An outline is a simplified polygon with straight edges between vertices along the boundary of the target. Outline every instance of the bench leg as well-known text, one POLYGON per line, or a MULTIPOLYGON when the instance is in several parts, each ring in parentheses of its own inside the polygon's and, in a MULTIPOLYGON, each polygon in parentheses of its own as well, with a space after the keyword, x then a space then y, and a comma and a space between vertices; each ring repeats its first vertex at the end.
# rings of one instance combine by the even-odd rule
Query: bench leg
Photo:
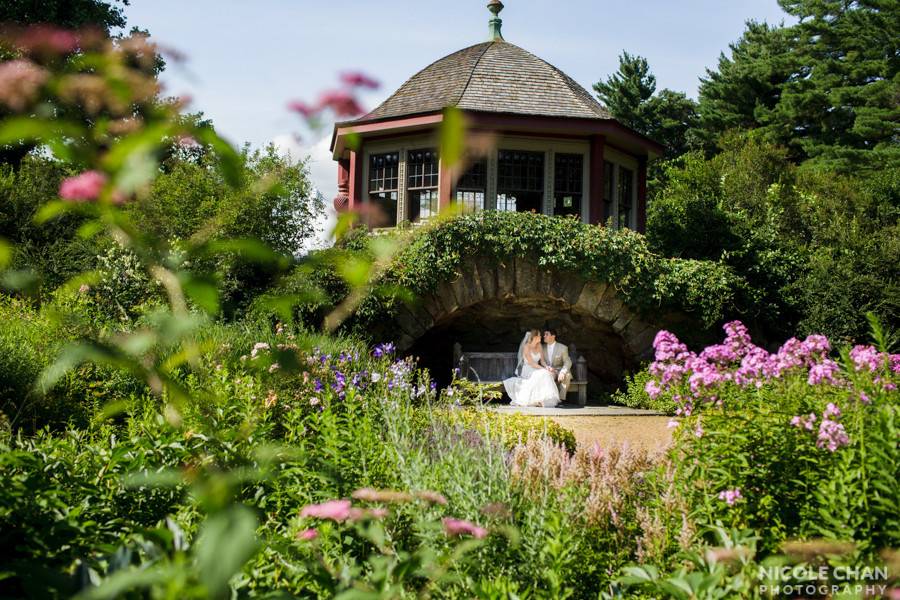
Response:
POLYGON ((586 386, 580 385, 578 391, 578 401, 580 406, 585 406, 586 404, 587 393, 586 386))

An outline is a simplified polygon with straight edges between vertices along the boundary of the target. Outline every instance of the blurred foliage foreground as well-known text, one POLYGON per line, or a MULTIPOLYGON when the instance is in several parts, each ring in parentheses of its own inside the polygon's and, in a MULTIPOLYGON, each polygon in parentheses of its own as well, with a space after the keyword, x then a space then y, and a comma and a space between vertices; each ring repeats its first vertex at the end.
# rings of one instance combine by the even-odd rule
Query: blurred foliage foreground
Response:
MULTIPOLYGON (((247 182, 248 176, 280 169, 265 156, 243 157, 200 120, 183 118, 176 103, 160 101, 154 77, 156 51, 140 36, 115 40, 45 30, 18 40, 19 57, 2 64, 7 115, 0 124, 0 146, 26 145, 65 166, 57 191, 33 216, 42 227, 70 220, 81 240, 107 240, 100 269, 46 269, 64 281, 38 307, 26 296, 35 289, 35 273, 16 267, 5 270, 3 284, 21 294, 4 296, 0 383, 6 404, 0 446, 0 597, 161 598, 294 597, 362 598, 775 597, 772 584, 805 584, 803 567, 825 570, 855 598, 857 583, 894 586, 897 572, 897 356, 889 354, 890 335, 873 326, 877 346, 858 346, 836 358, 827 340, 806 338, 772 356, 751 345, 745 330, 731 323, 725 343, 694 355, 669 333, 661 334, 643 393, 678 405, 676 444, 657 457, 623 448, 575 447, 571 432, 540 420, 506 419, 480 409, 481 391, 465 384, 438 391, 411 358, 398 358, 390 343, 370 348, 351 338, 316 334, 249 313, 244 319, 221 320, 226 265, 257 263, 282 272, 291 262, 279 237, 228 234, 242 219, 213 211, 213 228, 190 226, 173 241, 134 211, 146 201, 173 150, 203 148, 202 170, 233 189, 269 190, 272 179, 247 182), (872 580, 864 569, 887 564, 888 576, 872 580), (156 291, 149 301, 134 302, 148 286, 156 291), (841 580, 839 566, 860 567, 841 580)), ((396 258, 478 232, 475 217, 463 217, 412 238, 366 238, 337 249, 333 275, 347 293, 323 320, 333 328, 362 307, 396 258)), ((576 252, 560 256, 572 270, 600 268, 599 277, 618 273, 658 300, 682 293, 651 284, 663 275, 680 282, 677 264, 653 257, 635 235, 583 229, 570 222, 533 219, 539 235, 557 229, 574 235, 576 252), (597 267, 583 258, 602 249, 625 248, 597 267)), ((537 240, 511 234, 521 217, 486 217, 514 251, 537 240)), ((422 262, 391 270, 396 283, 429 283, 422 262)), ((684 293, 699 306, 718 304, 704 278, 684 293)), ((298 298, 268 294, 265 306, 291 317, 298 298)), ((8 239, 0 249, 4 269, 16 258, 8 239)), ((434 276, 454 267, 450 256, 434 276)))

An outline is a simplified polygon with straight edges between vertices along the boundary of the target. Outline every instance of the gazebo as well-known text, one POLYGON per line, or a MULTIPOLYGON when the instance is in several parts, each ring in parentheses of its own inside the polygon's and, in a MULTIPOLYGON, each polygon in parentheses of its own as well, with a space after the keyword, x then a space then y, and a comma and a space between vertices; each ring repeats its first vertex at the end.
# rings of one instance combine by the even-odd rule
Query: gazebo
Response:
POLYGON ((338 194, 334 201, 337 210, 360 210, 368 215, 370 226, 388 227, 426 219, 456 202, 463 211, 491 210, 532 211, 549 215, 575 215, 585 222, 644 230, 646 214, 646 173, 648 159, 663 153, 663 146, 616 121, 592 94, 556 67, 502 38, 499 14, 504 5, 498 0, 490 0, 489 40, 442 57, 413 76, 377 108, 359 119, 335 124, 331 148, 338 167, 338 194), (439 133, 448 108, 458 109, 467 124, 465 160, 451 166, 439 156, 439 133))

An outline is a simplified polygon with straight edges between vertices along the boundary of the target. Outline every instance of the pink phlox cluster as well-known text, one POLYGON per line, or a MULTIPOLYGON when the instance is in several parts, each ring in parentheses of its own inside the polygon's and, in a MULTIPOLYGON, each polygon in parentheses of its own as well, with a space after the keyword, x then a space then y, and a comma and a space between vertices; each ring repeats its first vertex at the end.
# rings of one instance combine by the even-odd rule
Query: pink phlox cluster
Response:
POLYGON ((809 385, 828 384, 836 386, 844 385, 839 364, 827 357, 832 345, 824 335, 810 335, 804 340, 793 338, 786 341, 776 353, 772 354, 753 344, 746 326, 739 321, 734 321, 723 326, 726 333, 723 343, 709 346, 698 354, 692 353, 672 332, 660 331, 654 340, 655 360, 648 369, 653 378, 645 384, 645 390, 650 397, 656 398, 668 390, 686 383, 690 393, 684 398, 674 397, 676 404, 682 406, 681 414, 690 415, 692 410, 687 404, 693 400, 703 400, 707 402, 719 402, 716 389, 727 383, 733 383, 742 387, 761 387, 768 381, 782 377, 785 373, 796 370, 806 370, 809 385))
POLYGON ((318 504, 313 504, 303 507, 300 513, 301 517, 309 517, 336 521, 339 522, 345 521, 351 517, 351 502, 348 500, 333 500, 318 504))
POLYGON ((809 369, 808 380, 808 385, 817 385, 822 383, 826 383, 832 385, 840 385, 840 377, 839 379, 840 366, 833 360, 826 358, 821 362, 813 364, 809 369))
POLYGON ((850 357, 854 364, 856 371, 862 371, 875 372, 884 359, 884 355, 878 352, 877 349, 870 345, 855 345, 850 352, 850 357))
POLYGON ((59 190, 59 194, 62 199, 73 202, 86 202, 94 200, 99 196, 107 180, 104 174, 95 170, 88 170, 76 176, 67 178, 62 181, 59 190))
POLYGON ((831 452, 835 452, 838 448, 849 445, 850 441, 842 423, 824 417, 820 425, 816 444, 818 448, 825 448, 831 452))
POLYGON ((811 413, 807 416, 796 416, 792 417, 790 424, 796 427, 805 429, 808 431, 812 431, 816 422, 817 418, 816 413, 811 413))
POLYGON ((449 535, 453 536, 466 535, 470 535, 477 539, 481 539, 489 535, 487 530, 468 521, 449 517, 445 517, 442 521, 445 531, 449 535))
POLYGON ((725 502, 728 506, 732 506, 740 500, 742 499, 742 496, 740 488, 735 488, 730 490, 724 490, 719 493, 719 499, 725 502))

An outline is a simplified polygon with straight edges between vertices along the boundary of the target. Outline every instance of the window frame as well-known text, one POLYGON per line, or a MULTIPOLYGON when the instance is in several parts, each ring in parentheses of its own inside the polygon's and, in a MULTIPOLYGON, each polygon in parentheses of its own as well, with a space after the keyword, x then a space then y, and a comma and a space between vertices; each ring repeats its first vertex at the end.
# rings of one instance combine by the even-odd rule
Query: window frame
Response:
MULTIPOLYGON (((590 223, 590 144, 588 140, 572 140, 526 136, 504 135, 492 139, 493 149, 485 155, 486 167, 486 186, 484 210, 497 210, 499 152, 504 151, 544 152, 544 183, 540 213, 547 215, 554 216, 555 202, 555 153, 582 155, 582 194, 581 205, 578 212, 583 223, 590 223)), ((457 194, 457 186, 455 180, 450 197, 455 199, 457 194)))
MULTIPOLYGON (((362 152, 362 166, 363 198, 365 203, 369 201, 369 180, 370 157, 374 155, 395 152, 399 152, 399 186, 395 226, 382 228, 389 229, 409 222, 409 196, 407 186, 408 181, 407 172, 407 155, 409 151, 425 149, 437 149, 439 145, 435 135, 417 135, 363 142, 362 152)), ((438 165, 438 194, 441 184, 442 170, 439 160, 438 165)))
MULTIPOLYGON (((604 151, 604 161, 612 164, 614 179, 612 188, 614 196, 610 204, 610 212, 606 218, 612 221, 612 227, 617 230, 621 225, 619 217, 620 201, 620 181, 622 168, 630 170, 632 174, 631 189, 631 206, 624 226, 629 229, 636 230, 637 220, 638 190, 638 174, 639 164, 636 158, 612 148, 607 147, 604 151)), ((607 188, 606 174, 604 166, 604 195, 607 188)))
POLYGON ((401 182, 403 175, 402 163, 403 159, 402 153, 396 150, 387 150, 378 152, 371 152, 366 155, 365 182, 365 202, 370 205, 374 204, 372 195, 382 193, 396 193, 397 197, 395 203, 396 208, 392 226, 387 224, 386 228, 395 227, 399 222, 399 210, 401 194, 401 182), (372 158, 379 156, 385 156, 394 154, 397 156, 396 175, 396 187, 389 188, 373 189, 371 176, 372 166, 372 158))
MULTIPOLYGON (((406 194, 408 207, 406 211, 407 221, 412 222, 420 222, 437 216, 440 209, 439 193, 440 189, 440 156, 439 149, 435 147, 417 147, 417 148, 405 150, 406 194), (435 154, 435 170, 432 174, 423 172, 420 176, 412 173, 410 155, 418 152, 435 154), (417 212, 415 218, 413 218, 414 205, 412 201, 413 192, 423 192, 425 191, 433 193, 433 213, 423 217, 421 211, 417 212), (433 177, 433 185, 412 186, 410 181, 415 177, 421 177, 424 184, 426 178, 433 177)), ((426 165, 431 163, 422 163, 426 165)))
POLYGON ((462 213, 476 213, 482 211, 487 210, 487 200, 489 181, 489 173, 490 163, 487 157, 481 156, 479 157, 468 157, 464 162, 465 170, 455 179, 451 195, 452 202, 457 204, 462 213), (483 166, 483 181, 480 187, 472 185, 466 186, 460 186, 460 183, 472 167, 479 164, 483 166), (460 193, 473 195, 471 208, 469 208, 467 201, 459 197, 460 193), (478 206, 477 198, 477 194, 481 194, 481 207, 478 206))

